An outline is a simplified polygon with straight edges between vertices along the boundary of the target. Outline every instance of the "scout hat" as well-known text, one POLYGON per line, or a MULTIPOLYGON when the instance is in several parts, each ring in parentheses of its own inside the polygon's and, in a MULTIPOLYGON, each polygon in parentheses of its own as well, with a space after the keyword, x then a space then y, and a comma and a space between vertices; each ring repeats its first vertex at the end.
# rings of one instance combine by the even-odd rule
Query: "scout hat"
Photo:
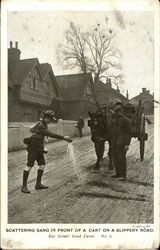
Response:
POLYGON ((54 120, 56 120, 55 116, 55 112, 52 110, 48 110, 44 112, 44 117, 47 116, 54 120))

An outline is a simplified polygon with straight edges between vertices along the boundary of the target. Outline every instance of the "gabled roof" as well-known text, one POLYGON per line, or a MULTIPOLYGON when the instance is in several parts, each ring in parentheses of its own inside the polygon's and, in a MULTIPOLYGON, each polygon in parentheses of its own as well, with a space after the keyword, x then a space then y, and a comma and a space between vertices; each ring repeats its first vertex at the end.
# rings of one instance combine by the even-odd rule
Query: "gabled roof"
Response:
POLYGON ((41 63, 40 65, 44 79, 46 77, 49 72, 50 70, 51 72, 52 68, 50 64, 48 63, 41 63))
POLYGON ((150 99, 154 99, 154 96, 150 93, 145 93, 145 96, 144 93, 140 93, 140 94, 130 99, 130 101, 137 101, 150 98, 150 99))
POLYGON ((39 66, 40 66, 39 62, 37 58, 32 58, 30 59, 26 59, 17 61, 15 67, 15 69, 12 76, 10 77, 13 79, 14 83, 14 85, 16 85, 20 86, 23 81, 36 65, 38 65, 41 77, 42 77, 42 74, 41 70, 39 66))
POLYGON ((59 88, 60 93, 62 97, 65 101, 76 101, 81 100, 84 93, 84 91, 86 87, 90 80, 91 86, 92 89, 92 84, 93 82, 91 73, 85 73, 87 74, 80 73, 82 74, 76 74, 64 75, 56 76, 56 78, 59 88))
POLYGON ((127 99, 127 98, 115 89, 99 80, 98 82, 94 83, 94 88, 95 92, 100 92, 98 91, 103 92, 111 92, 116 94, 114 95, 118 95, 116 96, 122 98, 127 99))
POLYGON ((48 63, 44 63, 40 64, 40 65, 42 73, 44 79, 46 80, 47 78, 48 73, 50 72, 54 80, 54 81, 56 88, 57 93, 59 97, 59 100, 62 100, 61 96, 60 98, 59 88, 57 83, 56 78, 52 69, 52 66, 48 63))

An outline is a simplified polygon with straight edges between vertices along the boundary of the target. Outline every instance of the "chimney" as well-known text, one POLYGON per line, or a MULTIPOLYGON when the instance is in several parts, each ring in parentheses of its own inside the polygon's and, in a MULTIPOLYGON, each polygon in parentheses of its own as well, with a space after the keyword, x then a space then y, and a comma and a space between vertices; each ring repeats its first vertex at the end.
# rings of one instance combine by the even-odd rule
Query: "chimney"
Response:
POLYGON ((129 94, 127 89, 126 94, 126 98, 129 99, 129 94))
POLYGON ((14 42, 10 41, 10 48, 8 48, 8 68, 10 73, 13 73, 15 68, 15 63, 20 60, 20 56, 21 52, 18 48, 18 42, 15 43, 15 48, 13 47, 13 43, 14 42))
POLYGON ((18 42, 15 43, 15 48, 13 48, 13 43, 14 42, 10 41, 10 48, 8 50, 8 59, 15 60, 13 61, 18 60, 20 60, 20 56, 21 52, 18 48, 18 42))
POLYGON ((108 85, 108 77, 106 77, 106 85, 108 85))
POLYGON ((117 92, 120 93, 120 91, 117 85, 117 92))
POLYGON ((107 77, 106 80, 106 85, 107 87, 111 87, 111 79, 107 77))
POLYGON ((15 48, 18 49, 18 42, 16 40, 15 44, 15 48))
POLYGON ((146 93, 146 88, 142 88, 142 93, 146 93))

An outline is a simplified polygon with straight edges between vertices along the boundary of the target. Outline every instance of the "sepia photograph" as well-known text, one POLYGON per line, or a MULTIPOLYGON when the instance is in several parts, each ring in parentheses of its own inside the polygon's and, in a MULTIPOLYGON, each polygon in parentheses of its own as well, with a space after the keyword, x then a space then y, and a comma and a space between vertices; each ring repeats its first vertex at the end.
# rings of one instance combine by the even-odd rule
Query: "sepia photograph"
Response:
MULTIPOLYGON (((5 46, 7 50, 5 64, 7 82, 2 82, 6 86, 7 104, 6 110, 7 138, 6 146, 7 156, 7 166, 3 166, 6 172, 6 225, 5 234, 34 234, 38 232, 47 233, 49 238, 61 238, 69 240, 68 246, 72 246, 72 239, 94 241, 98 236, 99 242, 107 242, 99 245, 106 249, 112 248, 110 244, 114 241, 113 231, 112 227, 118 224, 120 229, 115 229, 116 232, 135 233, 145 233, 146 241, 149 234, 154 234, 155 218, 155 197, 156 169, 158 156, 155 152, 155 145, 158 139, 154 136, 160 132, 155 131, 160 98, 157 90, 155 72, 155 13, 154 9, 124 9, 112 8, 108 9, 84 8, 33 9, 11 8, 6 12, 6 33, 5 46), (38 229, 41 224, 46 224, 42 229, 38 229), (73 225, 80 225, 78 229, 74 229, 73 225), (90 225, 84 229, 85 224, 90 225), (107 239, 110 243, 108 248, 107 239)), ((13 242, 3 244, 11 250, 13 242)), ((49 248, 57 246, 55 241, 49 244, 49 248)), ((21 249, 22 245, 18 242, 17 249, 21 249)))

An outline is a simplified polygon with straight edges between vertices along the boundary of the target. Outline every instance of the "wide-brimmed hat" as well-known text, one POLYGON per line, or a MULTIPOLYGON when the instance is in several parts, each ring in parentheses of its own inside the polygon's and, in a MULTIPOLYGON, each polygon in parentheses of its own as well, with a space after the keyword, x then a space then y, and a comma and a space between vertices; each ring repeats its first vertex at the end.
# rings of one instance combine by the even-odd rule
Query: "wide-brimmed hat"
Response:
POLYGON ((56 120, 55 116, 55 112, 52 110, 48 110, 44 112, 44 117, 47 116, 51 118, 52 120, 56 120))
POLYGON ((113 107, 114 111, 117 111, 122 110, 122 105, 123 105, 121 101, 120 100, 116 100, 114 104, 114 109, 113 107))
POLYGON ((114 106, 117 105, 122 105, 122 101, 118 99, 117 98, 114 102, 114 106))

